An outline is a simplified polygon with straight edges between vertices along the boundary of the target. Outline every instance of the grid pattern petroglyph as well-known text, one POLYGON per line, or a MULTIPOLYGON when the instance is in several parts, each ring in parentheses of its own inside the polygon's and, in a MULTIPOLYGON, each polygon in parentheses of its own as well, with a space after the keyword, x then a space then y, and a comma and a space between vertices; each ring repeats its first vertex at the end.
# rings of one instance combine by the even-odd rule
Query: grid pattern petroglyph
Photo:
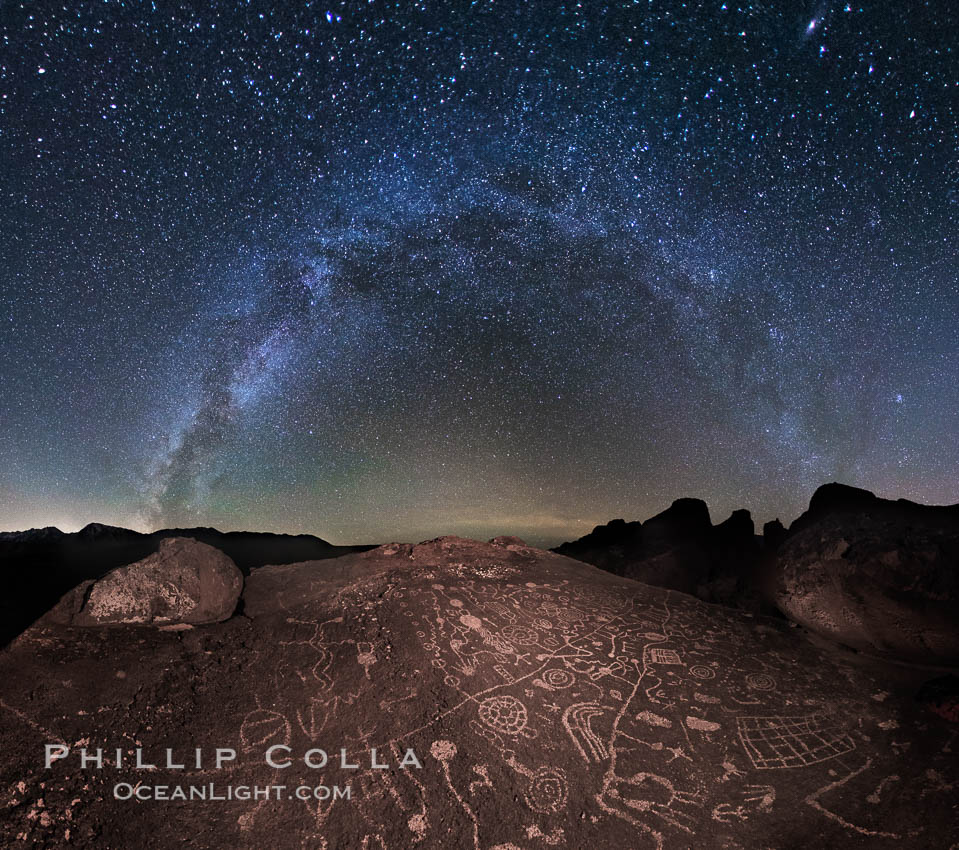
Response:
POLYGON ((852 751, 855 747, 853 740, 839 724, 822 714, 804 716, 785 716, 741 717, 737 719, 738 734, 746 752, 757 769, 787 768, 800 767, 824 761, 852 751))

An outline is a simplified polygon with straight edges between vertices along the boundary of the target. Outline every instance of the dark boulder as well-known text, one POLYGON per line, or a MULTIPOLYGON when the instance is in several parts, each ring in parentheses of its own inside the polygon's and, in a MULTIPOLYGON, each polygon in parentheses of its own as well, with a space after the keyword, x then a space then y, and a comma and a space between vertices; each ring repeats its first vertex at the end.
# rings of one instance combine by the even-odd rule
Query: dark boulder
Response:
POLYGON ((588 551, 593 548, 612 546, 630 549, 641 546, 643 541, 642 524, 637 521, 628 523, 622 519, 615 519, 604 525, 597 526, 588 534, 577 540, 563 544, 555 550, 564 554, 568 554, 574 551, 588 551))
POLYGON ((859 650, 910 661, 943 664, 959 663, 959 507, 927 507, 903 500, 893 501, 878 498, 866 491, 830 483, 814 494, 809 510, 794 523, 787 538, 777 550, 772 579, 774 601, 787 616, 815 632, 859 650))
POLYGON ((780 520, 777 518, 773 520, 766 522, 763 527, 763 547, 768 551, 774 550, 786 539, 788 532, 780 520))
POLYGON ((726 545, 736 546, 743 545, 752 545, 754 542, 755 526, 749 511, 744 509, 734 510, 729 518, 715 527, 714 532, 716 539, 726 545))
POLYGON ((760 551, 750 511, 738 510, 717 526, 712 525, 707 504, 700 499, 682 498, 673 502, 670 507, 644 522, 616 519, 576 541, 563 544, 553 551, 591 564, 607 571, 651 585, 691 593, 706 601, 762 611, 764 604, 753 577, 760 551))
POLYGON ((670 507, 646 521, 642 524, 644 540, 650 546, 662 545, 671 546, 679 543, 702 542, 711 534, 712 526, 707 505, 703 500, 691 498, 681 498, 674 501, 670 507))
POLYGON ((836 482, 832 482, 818 487, 810 501, 807 515, 813 517, 838 511, 869 509, 875 506, 879 500, 877 496, 870 491, 836 482))

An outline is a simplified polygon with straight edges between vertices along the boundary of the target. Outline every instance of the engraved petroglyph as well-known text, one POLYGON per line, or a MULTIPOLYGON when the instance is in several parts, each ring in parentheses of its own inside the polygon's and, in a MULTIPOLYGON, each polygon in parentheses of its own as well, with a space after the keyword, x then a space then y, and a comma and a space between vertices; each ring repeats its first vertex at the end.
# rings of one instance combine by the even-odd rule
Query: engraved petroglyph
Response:
POLYGON ((606 744, 593 729, 591 724, 594 718, 602 716, 606 712, 611 710, 594 702, 571 705, 563 714, 563 723, 569 735, 583 759, 587 761, 602 761, 610 755, 606 744))
POLYGON ((820 801, 823 796, 832 791, 843 786, 851 780, 868 770, 872 763, 872 759, 867 759, 865 763, 858 769, 850 772, 844 777, 823 786, 805 798, 805 803, 820 812, 825 816, 844 827, 862 835, 895 839, 901 838, 900 834, 887 831, 869 829, 852 823, 830 809, 825 807, 820 801))
POLYGON ((797 716, 739 717, 737 723, 739 737, 748 756, 756 768, 764 769, 802 767, 849 753, 855 749, 855 743, 841 724, 822 715, 797 716))
POLYGON ((527 731, 528 719, 528 713, 524 704, 514 697, 507 695, 500 695, 487 698, 480 703, 478 711, 480 719, 488 726, 495 731, 509 735, 518 735, 527 731))

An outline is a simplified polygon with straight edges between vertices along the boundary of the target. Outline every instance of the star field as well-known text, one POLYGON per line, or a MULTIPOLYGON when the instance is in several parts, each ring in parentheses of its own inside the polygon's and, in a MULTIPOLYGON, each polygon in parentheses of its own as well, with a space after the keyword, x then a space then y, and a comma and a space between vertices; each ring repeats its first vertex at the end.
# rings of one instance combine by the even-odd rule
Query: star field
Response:
POLYGON ((954 45, 959 15, 949 4, 404 2, 170 4, 157 2, 4 3, 0 14, 0 527, 77 526, 95 520, 143 528, 195 525, 314 533, 339 543, 516 533, 538 544, 570 539, 615 516, 645 518, 684 494, 707 499, 715 522, 741 506, 759 520, 796 517, 817 485, 831 479, 926 502, 959 502, 959 56, 954 45))

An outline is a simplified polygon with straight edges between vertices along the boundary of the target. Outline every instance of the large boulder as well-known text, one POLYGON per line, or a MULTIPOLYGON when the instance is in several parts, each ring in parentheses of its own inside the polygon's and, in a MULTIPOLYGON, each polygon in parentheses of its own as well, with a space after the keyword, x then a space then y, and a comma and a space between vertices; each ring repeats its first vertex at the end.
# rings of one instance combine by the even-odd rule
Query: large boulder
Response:
POLYGON ((116 624, 147 624, 162 625, 214 623, 229 618, 235 610, 243 585, 243 576, 231 559, 218 549, 190 538, 168 538, 161 541, 158 551, 140 561, 113 570, 99 580, 85 582, 65 597, 49 616, 53 621, 80 626, 116 624))
POLYGON ((414 571, 421 565, 449 564, 464 573, 485 578, 520 574, 535 562, 541 551, 527 546, 519 537, 503 536, 492 539, 487 543, 454 536, 445 536, 417 544, 392 543, 381 546, 356 557, 344 557, 322 562, 307 562, 283 565, 270 565, 252 570, 243 589, 243 611, 245 616, 254 618, 313 601, 331 604, 352 604, 352 599, 343 599, 340 594, 344 586, 362 580, 376 582, 383 571, 414 571))
POLYGON ((940 664, 959 664, 959 507, 927 507, 903 500, 885 501, 864 490, 831 484, 818 489, 810 504, 810 509, 793 524, 787 538, 777 550, 773 579, 774 602, 787 616, 819 634, 860 650, 903 660, 940 664))

